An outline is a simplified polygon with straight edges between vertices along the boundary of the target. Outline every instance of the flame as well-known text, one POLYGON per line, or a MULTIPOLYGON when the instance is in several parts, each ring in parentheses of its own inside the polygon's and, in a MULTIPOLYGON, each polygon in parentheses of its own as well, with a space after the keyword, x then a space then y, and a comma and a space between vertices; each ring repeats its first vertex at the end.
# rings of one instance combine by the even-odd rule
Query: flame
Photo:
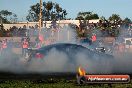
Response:
POLYGON ((86 73, 84 69, 80 67, 79 66, 78 71, 80 76, 84 76, 86 73))

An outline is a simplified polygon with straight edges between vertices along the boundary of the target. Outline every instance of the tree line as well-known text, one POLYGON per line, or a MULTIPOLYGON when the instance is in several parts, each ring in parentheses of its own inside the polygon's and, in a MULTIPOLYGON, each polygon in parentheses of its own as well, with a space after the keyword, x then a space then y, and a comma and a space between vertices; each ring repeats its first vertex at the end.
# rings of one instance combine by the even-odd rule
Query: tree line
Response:
MULTIPOLYGON (((88 11, 84 12, 78 12, 77 17, 76 15, 75 20, 81 20, 85 21, 95 19, 100 19, 100 22, 103 24, 99 27, 101 27, 101 29, 110 29, 110 30, 112 29, 107 27, 109 27, 114 24, 115 25, 121 24, 125 24, 127 26, 131 23, 132 23, 131 19, 130 19, 127 17, 124 19, 119 16, 121 15, 115 14, 117 13, 111 15, 107 20, 104 16, 102 16, 100 17, 97 13, 88 11), (108 25, 109 23, 109 26, 108 25)), ((67 16, 68 12, 57 3, 55 2, 50 1, 46 2, 43 2, 42 9, 42 21, 51 21, 71 19, 72 18, 67 18, 67 16)), ((1 10, 0 13, 0 24, 7 23, 16 23, 18 20, 17 15, 14 13, 10 11, 6 10, 1 10)), ((40 4, 38 3, 34 4, 36 5, 31 5, 28 11, 28 13, 26 17, 26 20, 30 22, 35 22, 39 20, 40 6, 40 4)), ((1 34, 6 34, 6 29, 5 31, 3 26, 0 27, 0 32, 2 32, 4 33, 0 33, 1 34)))
MULTIPOLYGON (((42 20, 44 21, 55 20, 59 20, 57 19, 61 20, 66 19, 66 17, 67 13, 65 9, 64 9, 57 3, 51 2, 53 1, 49 1, 47 2, 43 2, 42 11, 42 20)), ((39 20, 40 7, 40 4, 38 3, 36 4, 31 6, 29 11, 27 12, 29 12, 26 18, 29 22, 30 22, 34 21, 32 22, 37 21, 39 20)))
MULTIPOLYGON (((58 3, 50 1, 46 2, 43 2, 42 9, 42 20, 44 21, 61 20, 70 19, 72 18, 68 18, 66 17, 68 13, 67 13, 66 9, 62 8, 58 3)), ((77 20, 86 20, 97 19, 101 19, 103 21, 108 21, 112 23, 115 22, 119 22, 130 23, 132 22, 131 19, 130 19, 127 17, 124 19, 121 18, 120 15, 116 14, 112 14, 107 20, 104 16, 98 17, 100 16, 96 13, 88 11, 84 12, 78 12, 77 17, 74 18, 77 20)), ((28 11, 28 15, 26 16, 26 20, 30 22, 35 22, 39 20, 40 6, 40 4, 38 3, 34 5, 31 5, 28 11)), ((1 10, 0 13, 0 22, 2 21, 4 23, 12 23, 17 21, 18 19, 16 14, 10 11, 6 10, 1 10)))
POLYGON ((0 13, 0 21, 1 25, 3 23, 16 23, 18 18, 16 17, 18 16, 14 13, 10 11, 6 10, 1 10, 0 13))

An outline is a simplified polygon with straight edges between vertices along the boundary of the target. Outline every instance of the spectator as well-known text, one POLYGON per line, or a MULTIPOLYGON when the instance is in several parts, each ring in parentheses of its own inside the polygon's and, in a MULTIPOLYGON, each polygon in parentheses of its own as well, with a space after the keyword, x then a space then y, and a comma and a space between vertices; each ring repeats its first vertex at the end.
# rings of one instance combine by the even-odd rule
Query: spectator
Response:
POLYGON ((92 37, 92 42, 95 42, 96 40, 96 34, 93 34, 92 37))
POLYGON ((22 56, 27 57, 28 50, 29 46, 29 43, 25 37, 22 43, 22 56))
POLYGON ((7 50, 7 39, 4 39, 1 44, 2 46, 1 50, 2 52, 1 51, 2 55, 5 54, 6 56, 7 50))

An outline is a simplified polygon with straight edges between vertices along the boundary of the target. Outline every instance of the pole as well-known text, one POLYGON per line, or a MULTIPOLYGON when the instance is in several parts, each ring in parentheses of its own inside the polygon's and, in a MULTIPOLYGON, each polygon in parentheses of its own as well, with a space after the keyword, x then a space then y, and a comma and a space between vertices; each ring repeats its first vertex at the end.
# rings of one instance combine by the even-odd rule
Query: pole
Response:
POLYGON ((39 20, 39 34, 41 32, 42 28, 42 0, 40 0, 40 7, 39 20))
POLYGON ((70 39, 70 33, 69 28, 67 32, 68 32, 67 36, 68 34, 68 42, 70 39))
POLYGON ((0 24, 2 24, 1 17, 0 19, 0 24))
POLYGON ((58 42, 60 39, 60 30, 58 30, 58 42))

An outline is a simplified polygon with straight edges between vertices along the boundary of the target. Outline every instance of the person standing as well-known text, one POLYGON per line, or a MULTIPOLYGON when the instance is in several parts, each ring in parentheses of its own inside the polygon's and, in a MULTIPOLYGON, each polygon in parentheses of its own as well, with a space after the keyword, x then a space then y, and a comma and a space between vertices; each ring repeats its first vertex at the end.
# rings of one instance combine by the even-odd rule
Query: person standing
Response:
POLYGON ((93 34, 92 37, 92 42, 95 42, 96 40, 96 34, 93 34))
POLYGON ((28 53, 29 43, 27 39, 25 37, 22 43, 22 54, 25 58, 26 57, 28 53))
POLYGON ((0 56, 2 52, 2 41, 0 39, 0 56))
POLYGON ((7 53, 7 39, 4 39, 1 44, 2 48, 1 46, 1 51, 2 55, 7 53))

